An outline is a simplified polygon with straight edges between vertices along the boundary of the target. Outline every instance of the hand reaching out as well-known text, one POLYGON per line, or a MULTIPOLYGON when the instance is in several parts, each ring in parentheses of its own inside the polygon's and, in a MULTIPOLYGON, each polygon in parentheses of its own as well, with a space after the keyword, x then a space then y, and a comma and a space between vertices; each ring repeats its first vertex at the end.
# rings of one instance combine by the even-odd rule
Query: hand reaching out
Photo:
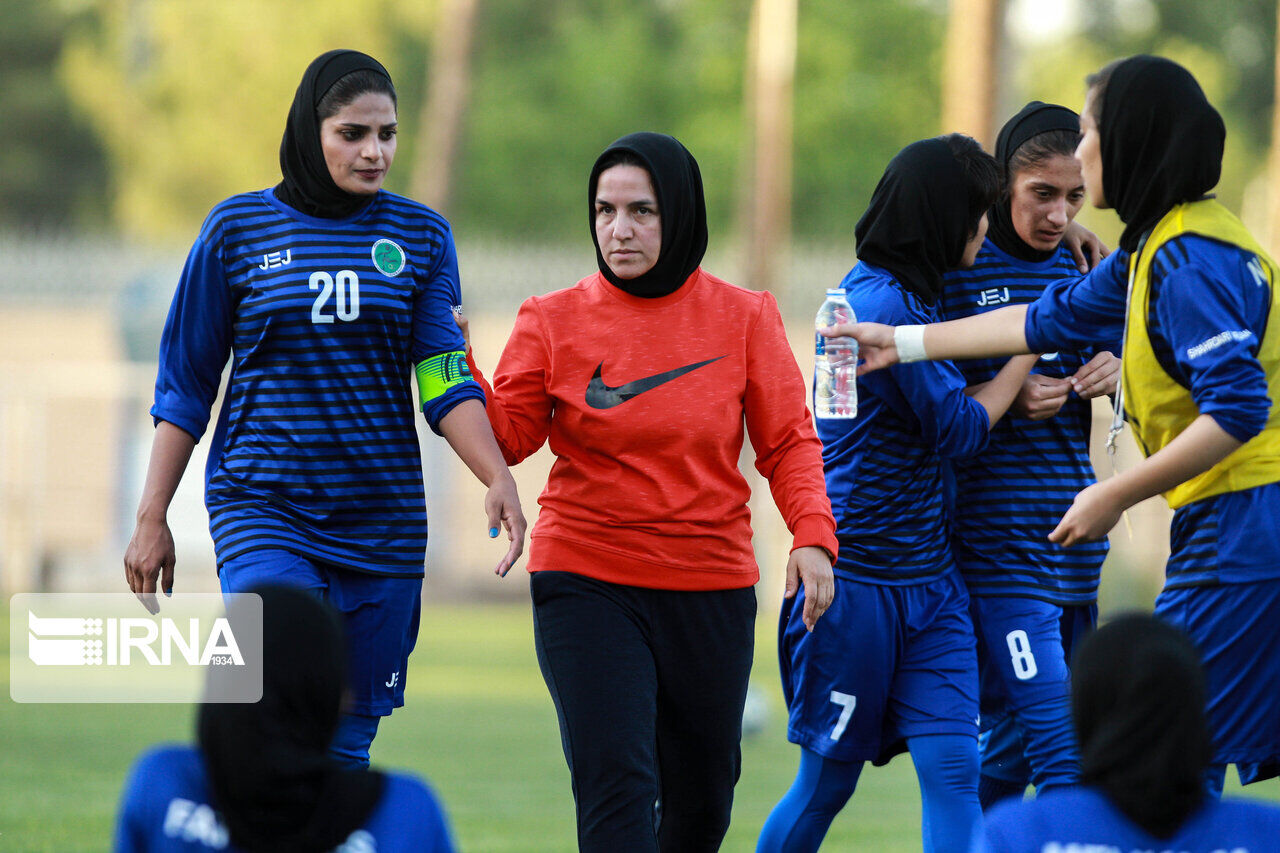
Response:
POLYGON ((895 327, 877 323, 842 323, 821 330, 822 334, 828 337, 854 337, 858 342, 861 362, 858 367, 858 375, 893 365, 900 361, 894 338, 895 327))

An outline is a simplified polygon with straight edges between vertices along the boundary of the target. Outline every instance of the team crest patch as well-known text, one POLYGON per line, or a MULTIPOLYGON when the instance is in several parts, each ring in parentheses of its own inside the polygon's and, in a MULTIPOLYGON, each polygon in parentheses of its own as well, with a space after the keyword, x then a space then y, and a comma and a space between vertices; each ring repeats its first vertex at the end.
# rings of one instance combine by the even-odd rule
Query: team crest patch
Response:
POLYGON ((389 277, 396 276, 403 270, 406 262, 406 255, 401 246, 389 239, 379 239, 372 246, 372 260, 376 270, 389 277))

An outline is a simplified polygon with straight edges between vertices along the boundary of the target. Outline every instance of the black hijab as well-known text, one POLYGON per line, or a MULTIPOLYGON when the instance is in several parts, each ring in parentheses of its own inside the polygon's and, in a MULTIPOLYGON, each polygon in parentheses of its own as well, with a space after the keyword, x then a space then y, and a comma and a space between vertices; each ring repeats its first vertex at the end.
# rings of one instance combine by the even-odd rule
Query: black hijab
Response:
POLYGON ((320 123, 316 108, 333 85, 348 74, 362 70, 372 70, 390 79, 390 75, 378 61, 367 55, 353 50, 333 50, 316 57, 305 71, 291 105, 280 149, 280 163, 283 179, 273 190, 277 198, 300 212, 319 218, 340 219, 353 215, 371 202, 375 196, 350 193, 338 187, 331 177, 320 142, 320 123))
POLYGON ((699 266, 707 248, 708 238, 705 201, 699 167, 692 154, 673 136, 649 132, 639 132, 622 137, 607 147, 594 164, 590 174, 588 199, 590 229, 600 271, 609 282, 628 293, 639 297, 652 298, 667 295, 678 289, 699 266), (649 174, 655 191, 661 226, 661 245, 658 259, 653 268, 634 279, 620 279, 612 272, 601 253, 595 230, 595 202, 599 176, 618 152, 628 152, 641 161, 649 174))
POLYGON ((1072 706, 1081 753, 1083 783, 1099 787, 1121 812, 1156 838, 1169 838, 1205 799, 1204 775, 1211 758, 1211 744, 1205 716, 1206 686, 1199 655, 1189 639, 1176 628, 1144 613, 1121 616, 1084 639, 1074 657, 1072 706))
MULTIPOLYGON (((214 803, 223 816, 233 844, 246 850, 291 853, 331 851, 367 820, 381 797, 385 778, 379 773, 344 768, 327 752, 338 725, 346 671, 346 650, 341 627, 335 614, 310 593, 282 587, 254 589, 262 597, 263 693, 258 703, 204 703, 198 713, 198 742, 205 761, 214 803)), ((232 606, 228 615, 234 632, 238 618, 246 618, 232 606)), ((220 672, 216 667, 210 673, 211 690, 220 672)))
POLYGON ((962 169, 944 138, 938 137, 915 142, 905 147, 890 161, 855 229, 857 255, 860 260, 889 270, 904 288, 918 295, 928 304, 934 304, 941 293, 943 273, 960 265, 970 233, 968 192, 962 169))
POLYGON ((1176 204, 1200 199, 1219 181, 1226 131, 1221 117, 1207 99, 1199 84, 1186 69, 1165 58, 1139 54, 1114 65, 1101 93, 1101 111, 1094 110, 1100 127, 1104 198, 1126 224, 1119 243, 1127 252, 1134 252, 1143 236, 1176 204))
POLYGON ((1017 232, 1012 219, 1011 208, 1014 176, 1010 173, 1009 164, 1014 155, 1023 144, 1043 133, 1062 130, 1079 133, 1079 116, 1071 110, 1061 106, 1032 101, 1002 127, 996 142, 995 157, 1002 170, 1004 187, 1001 197, 988 213, 988 237, 1000 249, 1013 257, 1030 262, 1042 262, 1055 255, 1058 248, 1046 251, 1037 249, 1026 243, 1017 232))

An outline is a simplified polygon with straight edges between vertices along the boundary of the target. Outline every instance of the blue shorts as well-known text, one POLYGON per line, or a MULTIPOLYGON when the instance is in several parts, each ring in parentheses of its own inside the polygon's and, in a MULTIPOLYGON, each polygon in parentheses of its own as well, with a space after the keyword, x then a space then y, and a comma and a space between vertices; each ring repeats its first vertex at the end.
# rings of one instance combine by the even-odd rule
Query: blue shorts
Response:
POLYGON ((1185 631, 1197 646, 1204 661, 1208 685, 1208 716, 1214 744, 1214 764, 1236 764, 1242 785, 1280 775, 1280 579, 1246 583, 1167 589, 1157 597, 1155 613, 1185 631))
MULTIPOLYGON (((1097 605, 1061 606, 1033 599, 1001 596, 975 597, 971 598, 971 611, 978 639, 981 723, 980 747, 984 774, 1010 782, 1030 782, 1033 770, 1024 758, 1028 749, 1035 751, 1038 763, 1048 768, 1058 767, 1072 776, 1071 783, 1078 781, 1078 756, 1069 711, 1069 661, 1075 645, 1096 626, 1097 605), (1019 721, 1020 711, 1036 708, 1035 720, 1019 721)), ((1049 782, 1063 782, 1050 772, 1049 782)))
POLYGON ((283 549, 261 549, 240 554, 218 566, 222 593, 244 592, 263 584, 279 584, 311 590, 341 613, 350 654, 348 672, 351 700, 343 709, 349 713, 384 717, 403 704, 408 657, 416 642, 420 619, 422 578, 391 577, 339 568, 283 549))
POLYGON ((803 590, 783 605, 779 634, 780 669, 789 713, 788 739, 833 760, 886 762, 905 748, 905 739, 926 734, 958 734, 978 736, 978 684, 975 645, 966 589, 955 571, 941 578, 921 585, 889 586, 835 577, 835 599, 810 634, 802 623, 803 590))

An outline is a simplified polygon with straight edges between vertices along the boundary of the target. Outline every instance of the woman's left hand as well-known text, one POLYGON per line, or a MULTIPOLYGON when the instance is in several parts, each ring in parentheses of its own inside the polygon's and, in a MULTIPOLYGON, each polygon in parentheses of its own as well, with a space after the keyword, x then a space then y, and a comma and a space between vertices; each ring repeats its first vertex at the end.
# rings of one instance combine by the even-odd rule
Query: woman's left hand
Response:
POLYGON ((802 617, 808 631, 812 631, 818 620, 834 600, 834 580, 831 557, 825 549, 813 546, 804 546, 791 551, 786 571, 786 586, 783 598, 792 599, 798 591, 800 582, 804 584, 805 600, 802 617))
POLYGON ((1069 547, 1081 542, 1097 541, 1103 539, 1119 520, 1126 507, 1112 487, 1115 479, 1093 484, 1077 494, 1072 505, 1064 515, 1057 526, 1049 535, 1049 540, 1062 547, 1069 547))
POLYGON ((1072 387, 1081 398, 1086 399, 1114 393, 1118 385, 1121 366, 1121 360, 1107 350, 1098 353, 1087 363, 1080 368, 1071 378, 1072 387))
POLYGON ((1067 227, 1062 242, 1070 251, 1081 274, 1087 273, 1099 264, 1110 252, 1103 242, 1092 232, 1073 221, 1067 227))
POLYGON ((503 578, 523 553, 526 522, 518 496, 515 483, 509 471, 504 470, 503 474, 496 478, 486 493, 485 507, 490 527, 490 538, 497 538, 500 524, 506 531, 510 545, 507 553, 495 569, 495 574, 503 578))

